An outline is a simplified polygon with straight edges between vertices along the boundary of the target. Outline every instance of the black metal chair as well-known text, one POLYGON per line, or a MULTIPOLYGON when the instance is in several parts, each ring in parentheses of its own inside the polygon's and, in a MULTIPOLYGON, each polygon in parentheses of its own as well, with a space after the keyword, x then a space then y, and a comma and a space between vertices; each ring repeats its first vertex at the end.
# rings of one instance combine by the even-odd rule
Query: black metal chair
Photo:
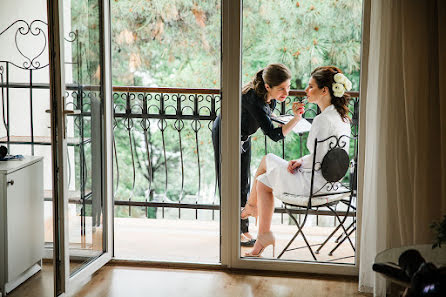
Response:
POLYGON ((320 250, 339 229, 342 229, 342 234, 338 239, 338 245, 330 251, 330 255, 346 240, 348 240, 354 251, 355 247, 350 238, 351 234, 356 230, 355 220, 353 217, 353 222, 347 229, 344 225, 349 215, 354 212, 356 208, 352 203, 355 193, 355 189, 357 150, 355 146, 354 155, 350 158, 345 149, 348 148, 351 140, 357 140, 352 136, 343 135, 338 137, 332 136, 322 140, 315 139, 313 163, 311 173, 311 179, 310 192, 309 196, 301 196, 285 193, 276 197, 284 203, 286 211, 296 225, 298 229, 294 235, 283 250, 278 257, 279 259, 285 252, 298 249, 303 247, 289 248, 289 247, 300 233, 311 253, 312 257, 317 261, 315 254, 304 233, 303 229, 311 209, 315 214, 319 208, 324 207, 328 208, 335 216, 339 224, 335 229, 322 244, 313 244, 313 246, 320 246, 316 252, 316 255, 320 250), (328 146, 328 151, 323 158, 321 162, 316 162, 317 147, 323 143, 328 146), (303 221, 300 224, 293 215, 292 209, 297 207, 305 210, 303 221), (315 172, 320 172, 326 182, 321 186, 316 187, 315 176, 315 172), (340 203, 346 205, 347 209, 341 212, 334 207, 340 203), (343 182, 348 176, 349 182, 343 182))

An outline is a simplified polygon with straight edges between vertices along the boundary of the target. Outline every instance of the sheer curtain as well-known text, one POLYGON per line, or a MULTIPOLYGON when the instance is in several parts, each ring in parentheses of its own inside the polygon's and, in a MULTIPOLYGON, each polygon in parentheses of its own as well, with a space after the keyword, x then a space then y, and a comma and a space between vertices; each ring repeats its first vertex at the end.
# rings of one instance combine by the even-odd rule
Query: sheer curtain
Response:
POLYGON ((441 0, 422 1, 418 0, 371 0, 370 5, 370 32, 368 40, 369 50, 365 81, 366 90, 362 90, 366 102, 361 106, 363 118, 361 124, 363 159, 363 174, 359 189, 362 194, 362 208, 359 287, 361 291, 374 291, 375 296, 385 296, 385 282, 371 270, 376 253, 388 248, 421 243, 431 243, 433 237, 429 225, 435 220, 439 220, 446 212, 446 3, 441 0))

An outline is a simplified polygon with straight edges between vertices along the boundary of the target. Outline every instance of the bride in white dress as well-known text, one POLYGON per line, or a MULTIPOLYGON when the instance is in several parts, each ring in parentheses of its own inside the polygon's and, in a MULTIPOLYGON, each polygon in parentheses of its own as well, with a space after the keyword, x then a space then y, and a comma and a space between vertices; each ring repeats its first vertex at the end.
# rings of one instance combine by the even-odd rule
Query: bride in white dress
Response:
MULTIPOLYGON (((308 196, 310 192, 311 175, 315 138, 321 140, 333 135, 338 137, 342 135, 350 135, 350 119, 348 115, 348 95, 344 92, 351 89, 351 82, 344 76, 339 68, 331 66, 317 67, 312 73, 308 85, 305 90, 308 102, 317 104, 322 112, 314 118, 307 142, 307 147, 310 153, 297 160, 287 161, 273 154, 269 154, 263 157, 257 170, 248 201, 241 214, 243 220, 250 216, 259 217, 259 226, 257 240, 252 250, 244 256, 258 257, 268 245, 275 245, 275 239, 270 229, 272 217, 274 210, 274 195, 285 193, 308 196)), ((319 144, 315 162, 320 162, 329 149, 328 142, 319 144)), ((314 183, 314 189, 318 189, 326 183, 320 172, 315 172, 314 183)), ((344 148, 348 151, 348 146, 344 148)))

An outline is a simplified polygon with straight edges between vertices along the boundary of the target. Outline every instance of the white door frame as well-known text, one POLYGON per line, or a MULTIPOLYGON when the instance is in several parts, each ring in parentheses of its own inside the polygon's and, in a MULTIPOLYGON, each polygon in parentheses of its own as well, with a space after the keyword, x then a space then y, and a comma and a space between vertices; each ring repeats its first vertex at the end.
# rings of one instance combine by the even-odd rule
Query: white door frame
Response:
POLYGON ((221 237, 221 264, 232 268, 234 259, 238 257, 238 251, 236 243, 239 243, 239 224, 238 213, 233 209, 240 209, 240 164, 240 121, 241 67, 241 0, 222 0, 222 21, 221 78, 221 137, 220 141, 221 149, 221 237))
MULTIPOLYGON (((240 245, 239 240, 240 220, 239 216, 240 208, 240 154, 239 150, 240 142, 241 81, 242 35, 242 0, 222 0, 222 75, 221 92, 222 96, 221 105, 221 166, 221 258, 221 264, 231 268, 286 271, 344 275, 357 275, 359 270, 359 236, 356 236, 356 258, 355 265, 327 263, 298 262, 286 260, 267 260, 252 258, 240 258, 240 245)), ((363 15, 367 15, 368 6, 363 4, 363 15)), ((363 23, 363 31, 369 27, 368 23, 363 23)), ((360 224, 358 222, 356 234, 360 234, 360 224)), ((360 223, 360 210, 358 208, 357 218, 360 223)), ((364 4, 369 1, 364 0, 364 4)), ((362 167, 361 163, 357 165, 362 167)))

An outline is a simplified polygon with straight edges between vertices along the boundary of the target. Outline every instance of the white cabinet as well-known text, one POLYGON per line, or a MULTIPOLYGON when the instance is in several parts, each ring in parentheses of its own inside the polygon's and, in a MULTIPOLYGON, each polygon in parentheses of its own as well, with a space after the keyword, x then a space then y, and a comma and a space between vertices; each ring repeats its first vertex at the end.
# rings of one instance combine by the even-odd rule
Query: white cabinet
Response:
POLYGON ((43 157, 26 157, 22 160, 0 161, 0 289, 3 295, 8 293, 32 275, 40 270, 43 253, 44 243, 43 193, 43 157))

